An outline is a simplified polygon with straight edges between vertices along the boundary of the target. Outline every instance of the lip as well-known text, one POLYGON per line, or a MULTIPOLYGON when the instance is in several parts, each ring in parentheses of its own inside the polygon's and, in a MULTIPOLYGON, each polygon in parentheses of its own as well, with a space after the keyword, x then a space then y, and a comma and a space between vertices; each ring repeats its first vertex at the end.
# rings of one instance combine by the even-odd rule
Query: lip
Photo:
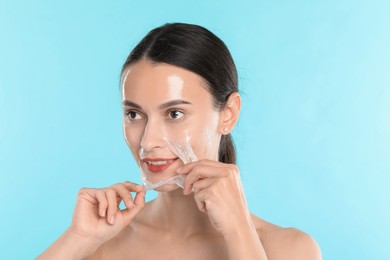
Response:
POLYGON ((175 162, 178 158, 143 158, 141 161, 144 163, 148 171, 149 171, 153 173, 157 173, 161 172, 165 170, 175 162))

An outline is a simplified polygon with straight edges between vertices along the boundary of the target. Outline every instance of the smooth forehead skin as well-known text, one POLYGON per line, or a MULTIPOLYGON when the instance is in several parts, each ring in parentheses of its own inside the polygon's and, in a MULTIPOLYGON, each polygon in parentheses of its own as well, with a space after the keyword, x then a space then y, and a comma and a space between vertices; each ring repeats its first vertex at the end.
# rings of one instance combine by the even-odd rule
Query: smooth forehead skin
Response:
POLYGON ((143 109, 154 109, 163 103, 173 100, 180 99, 188 101, 195 105, 205 105, 207 101, 211 106, 212 102, 212 96, 204 86, 205 83, 202 77, 192 72, 179 67, 164 63, 153 63, 146 60, 142 60, 129 66, 125 71, 123 76, 122 91, 122 99, 131 101, 141 105, 143 109), (156 107, 151 107, 152 104, 156 107))

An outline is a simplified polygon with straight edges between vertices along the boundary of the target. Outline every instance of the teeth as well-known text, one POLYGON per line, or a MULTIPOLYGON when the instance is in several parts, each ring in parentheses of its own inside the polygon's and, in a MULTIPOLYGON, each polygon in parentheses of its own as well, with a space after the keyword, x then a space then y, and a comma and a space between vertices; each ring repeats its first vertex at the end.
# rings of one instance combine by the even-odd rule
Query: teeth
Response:
POLYGON ((146 162, 151 165, 162 165, 167 163, 169 161, 152 161, 154 162, 151 161, 146 162))

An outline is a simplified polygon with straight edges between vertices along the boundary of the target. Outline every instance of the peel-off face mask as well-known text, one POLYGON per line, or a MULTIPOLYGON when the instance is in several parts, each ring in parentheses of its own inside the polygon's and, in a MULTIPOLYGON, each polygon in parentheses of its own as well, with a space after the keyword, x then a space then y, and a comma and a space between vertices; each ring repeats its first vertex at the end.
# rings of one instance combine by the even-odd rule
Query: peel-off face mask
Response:
MULTIPOLYGON (((176 131, 172 131, 167 125, 162 125, 160 130, 163 134, 164 145, 170 152, 174 154, 185 164, 198 160, 193 151, 192 147, 190 143, 189 130, 176 129, 176 131)), ((140 167, 141 171, 141 178, 146 190, 156 189, 162 186, 171 184, 175 184, 179 187, 184 188, 184 176, 178 175, 165 179, 152 183, 144 172, 142 167, 140 167)), ((184 80, 180 76, 172 74, 172 75, 167 76, 166 82, 167 82, 169 100, 181 100, 183 95, 184 80)), ((146 151, 141 148, 140 153, 140 158, 144 157, 142 153, 146 151)))
MULTIPOLYGON (((194 153, 191 145, 189 136, 186 136, 185 141, 180 143, 171 139, 167 137, 163 138, 168 148, 176 155, 177 155, 179 159, 183 161, 184 164, 188 164, 188 163, 197 161, 197 157, 194 153)), ((142 182, 146 190, 153 190, 165 185, 174 184, 181 188, 184 188, 184 184, 185 178, 183 175, 177 175, 170 178, 159 181, 155 183, 151 183, 147 178, 141 167, 141 176, 142 182)), ((144 151, 141 149, 140 154, 144 151)))
POLYGON ((124 133, 126 141, 141 170, 142 181, 147 190, 155 189, 159 191, 169 191, 183 186, 184 177, 177 174, 175 170, 182 165, 202 159, 218 160, 218 150, 220 138, 220 132, 218 128, 220 116, 220 111, 215 109, 212 96, 204 85, 204 81, 199 75, 181 68, 167 64, 157 64, 141 61, 131 65, 123 75, 122 80, 124 112, 124 133))

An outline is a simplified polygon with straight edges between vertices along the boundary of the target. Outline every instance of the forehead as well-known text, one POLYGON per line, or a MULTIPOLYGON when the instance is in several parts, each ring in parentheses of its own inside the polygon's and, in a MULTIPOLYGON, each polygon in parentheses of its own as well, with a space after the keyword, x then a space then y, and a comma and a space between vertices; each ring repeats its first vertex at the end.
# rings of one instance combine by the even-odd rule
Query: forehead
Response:
POLYGON ((122 98, 125 100, 129 100, 141 104, 147 101, 156 103, 156 105, 175 99, 181 99, 188 100, 192 103, 212 101, 211 95, 206 88, 206 84, 203 78, 195 73, 179 67, 164 63, 152 63, 146 60, 142 60, 131 65, 124 71, 122 81, 122 98))

